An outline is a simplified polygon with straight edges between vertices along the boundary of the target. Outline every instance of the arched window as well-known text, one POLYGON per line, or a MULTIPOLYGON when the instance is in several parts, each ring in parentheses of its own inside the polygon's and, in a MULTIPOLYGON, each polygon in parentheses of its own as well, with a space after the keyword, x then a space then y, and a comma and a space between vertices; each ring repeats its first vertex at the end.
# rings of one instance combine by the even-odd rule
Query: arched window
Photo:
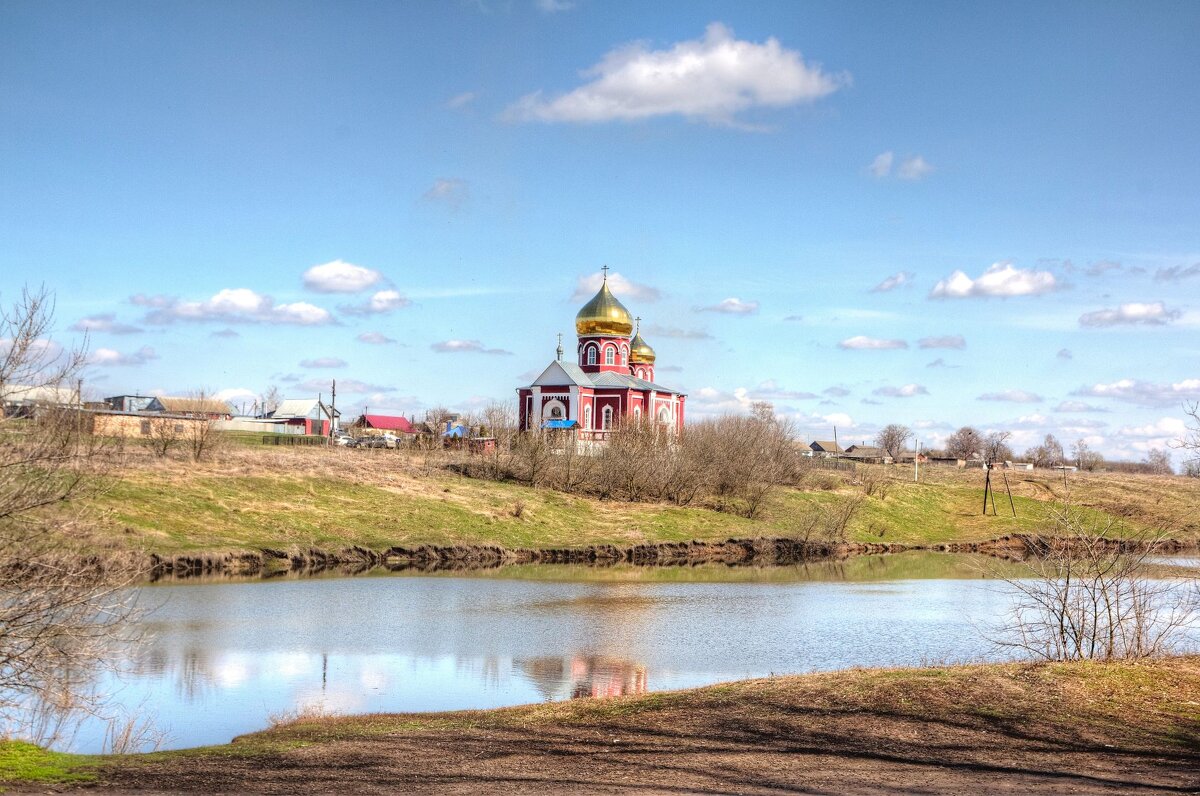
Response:
POLYGON ((621 365, 627 365, 628 361, 628 347, 623 345, 621 351, 621 365))
POLYGON ((612 346, 607 346, 605 349, 605 365, 611 365, 615 364, 615 348, 612 346))
POLYGON ((584 428, 588 430, 592 429, 592 407, 589 405, 584 408, 584 428))
POLYGON ((640 422, 641 414, 641 407, 634 407, 634 417, 635 423, 640 422))
POLYGON ((604 430, 608 430, 612 428, 613 416, 613 410, 611 406, 607 406, 603 408, 602 421, 602 427, 604 430))
POLYGON ((658 421, 663 424, 669 425, 671 421, 671 417, 670 408, 663 406, 658 413, 658 421))
POLYGON ((587 363, 590 365, 595 365, 597 361, 597 349, 593 346, 589 346, 587 353, 587 363))

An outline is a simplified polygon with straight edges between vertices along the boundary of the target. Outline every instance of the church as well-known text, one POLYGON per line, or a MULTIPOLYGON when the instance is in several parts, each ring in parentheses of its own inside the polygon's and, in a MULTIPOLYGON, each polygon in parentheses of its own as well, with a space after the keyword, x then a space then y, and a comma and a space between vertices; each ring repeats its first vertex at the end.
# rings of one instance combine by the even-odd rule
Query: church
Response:
POLYGON ((518 389, 520 427, 525 430, 544 429, 575 429, 579 440, 601 442, 622 421, 653 422, 674 432, 681 431, 684 421, 685 394, 654 382, 656 353, 640 335, 640 318, 635 320, 626 308, 609 290, 606 265, 600 291, 577 314, 575 323, 578 340, 576 362, 565 362, 561 334, 556 357, 530 386, 518 389))

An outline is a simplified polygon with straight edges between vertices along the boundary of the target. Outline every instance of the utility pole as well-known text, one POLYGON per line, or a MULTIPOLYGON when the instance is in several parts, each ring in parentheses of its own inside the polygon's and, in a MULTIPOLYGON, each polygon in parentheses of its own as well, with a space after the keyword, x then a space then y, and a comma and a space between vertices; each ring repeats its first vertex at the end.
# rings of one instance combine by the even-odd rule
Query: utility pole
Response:
POLYGON ((330 421, 329 437, 332 440, 334 433, 334 427, 336 412, 336 379, 333 378, 331 388, 331 404, 329 413, 330 421))
POLYGON ((919 468, 920 446, 920 442, 918 438, 916 441, 914 459, 914 482, 919 484, 919 468))

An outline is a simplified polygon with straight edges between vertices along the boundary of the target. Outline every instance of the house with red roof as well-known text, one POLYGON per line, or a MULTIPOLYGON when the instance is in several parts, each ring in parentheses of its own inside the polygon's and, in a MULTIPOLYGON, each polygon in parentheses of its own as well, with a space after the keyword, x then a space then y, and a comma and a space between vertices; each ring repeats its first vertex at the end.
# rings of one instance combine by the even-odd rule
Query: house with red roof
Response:
POLYGON ((418 432, 412 425, 408 419, 402 416, 391 416, 375 414, 362 414, 353 422, 352 426, 360 431, 368 433, 374 432, 381 433, 390 432, 397 435, 403 434, 414 437, 418 432))

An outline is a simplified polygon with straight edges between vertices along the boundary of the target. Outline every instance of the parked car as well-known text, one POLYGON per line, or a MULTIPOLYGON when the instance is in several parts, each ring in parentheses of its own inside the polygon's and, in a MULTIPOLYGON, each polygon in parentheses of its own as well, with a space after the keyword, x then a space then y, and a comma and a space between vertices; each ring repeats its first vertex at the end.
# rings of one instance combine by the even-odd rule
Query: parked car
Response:
POLYGON ((359 440, 357 447, 368 448, 384 448, 388 447, 384 438, 372 436, 373 437, 365 437, 359 440))
POLYGON ((344 431, 336 431, 333 436, 333 443, 338 446, 349 447, 356 447, 359 442, 344 431))

